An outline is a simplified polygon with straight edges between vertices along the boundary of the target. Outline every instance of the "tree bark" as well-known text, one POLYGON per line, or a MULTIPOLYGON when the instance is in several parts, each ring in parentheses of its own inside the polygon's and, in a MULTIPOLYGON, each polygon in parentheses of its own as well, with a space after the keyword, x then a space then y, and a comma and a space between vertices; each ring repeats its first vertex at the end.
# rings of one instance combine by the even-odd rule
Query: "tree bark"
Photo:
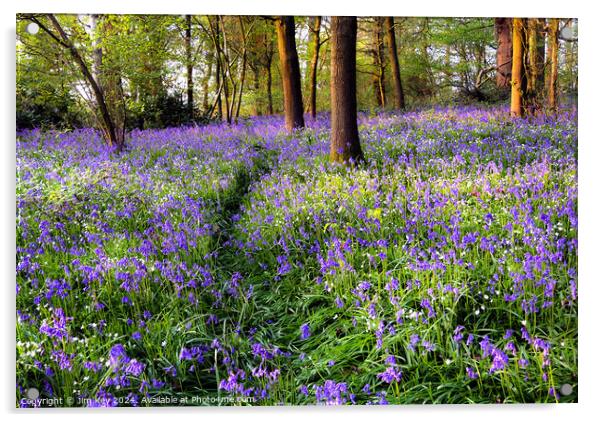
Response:
POLYGON ((270 115, 274 114, 273 100, 272 89, 272 67, 271 65, 272 59, 270 56, 270 59, 268 63, 268 65, 266 65, 267 75, 266 87, 266 91, 268 102, 268 114, 270 115))
MULTIPOLYGON (((209 108, 209 82, 211 78, 212 74, 213 62, 213 53, 210 51, 208 54, 206 63, 207 71, 203 78, 203 110, 205 114, 209 108)), ((219 84, 219 82, 216 83, 219 84)))
MULTIPOLYGON (((96 14, 92 14, 91 17, 92 46, 93 50, 92 54, 93 56, 92 72, 93 76, 96 81, 101 81, 102 65, 102 48, 100 40, 99 30, 98 26, 100 19, 100 15, 96 14)), ((102 91, 102 87, 100 86, 100 87, 102 91)))
POLYGON ((220 121, 223 119, 222 108, 222 100, 221 98, 222 94, 223 84, 221 80, 221 64, 219 58, 216 62, 216 91, 217 101, 216 106, 217 112, 217 116, 220 121))
POLYGON ((242 16, 239 16, 239 24, 241 32, 243 42, 242 63, 242 69, 240 73, 240 89, 238 95, 238 100, 236 108, 236 112, 234 118, 235 122, 237 122, 240 114, 240 110, 242 102, 242 96, 246 77, 247 59, 247 36, 243 18, 242 16))
POLYGON ((538 35, 536 58, 537 74, 536 87, 537 91, 543 93, 545 89, 545 67, 546 53, 545 49, 546 45, 546 20, 543 18, 538 18, 537 21, 536 27, 538 35))
POLYGON ((534 109, 537 107, 537 96, 538 66, 538 51, 537 47, 538 43, 538 26, 537 19, 529 18, 527 21, 527 80, 526 100, 529 108, 534 109))
POLYGON ((525 66, 525 54, 524 47, 527 43, 525 19, 521 18, 513 18, 512 70, 511 93, 511 115, 514 117, 523 117, 526 111, 524 94, 527 88, 527 78, 525 66))
POLYGON ((312 31, 313 41, 313 53, 310 68, 310 97, 309 102, 310 108, 310 112, 312 119, 315 119, 317 114, 316 107, 316 94, 317 76, 317 72, 319 57, 320 41, 320 37, 321 17, 317 15, 314 19, 312 31))
POLYGON ((405 100, 402 83, 401 82, 399 62, 398 58, 393 17, 387 17, 385 20, 385 24, 389 54, 389 59, 394 83, 395 97, 395 104, 397 109, 401 110, 405 109, 405 100))
POLYGON ((541 109, 541 105, 544 95, 543 93, 545 85, 544 80, 545 41, 544 34, 544 24, 542 24, 542 19, 534 18, 526 19, 527 23, 527 55, 526 65, 527 79, 527 87, 524 99, 529 113, 534 113, 541 109))
POLYGON ((304 127, 303 107, 301 87, 299 63, 295 41, 295 28, 294 17, 290 16, 281 16, 276 19, 276 25, 280 63, 281 62, 284 103, 285 121, 286 129, 292 133, 295 129, 304 127))
POLYGON ((187 79, 187 107, 190 121, 194 120, 194 111, 193 94, 194 90, 193 81, 193 70, 192 55, 191 34, 192 32, 191 15, 186 15, 185 18, 186 22, 185 35, 186 59, 187 79))
POLYGON ((331 24, 331 76, 330 80, 331 102, 331 134, 330 161, 349 164, 364 161, 360 143, 357 122, 356 73, 356 57, 357 17, 332 17, 331 24))
POLYGON ((211 17, 208 17, 209 21, 209 26, 213 35, 213 39, 215 51, 214 57, 216 70, 215 74, 216 82, 215 86, 216 92, 216 102, 217 116, 220 121, 223 120, 222 95, 223 88, 226 81, 222 80, 222 69, 220 47, 220 42, 219 17, 215 15, 215 28, 214 30, 211 17))
POLYGON ((265 58, 264 62, 266 74, 266 95, 268 102, 268 108, 267 113, 270 115, 274 114, 273 104, 272 87, 272 64, 274 51, 273 50, 273 42, 271 34, 264 34, 265 58))
POLYGON ((550 19, 548 37, 548 52, 549 68, 548 87, 547 85, 548 108, 553 111, 557 110, 557 95, 558 88, 557 84, 558 80, 558 37, 559 19, 550 19))
POLYGON ((259 68, 255 66, 250 66, 253 73, 253 91, 254 95, 253 110, 254 115, 258 116, 262 114, 262 109, 259 92, 260 92, 260 75, 259 68))
POLYGON ((373 57, 376 70, 373 81, 374 90, 377 106, 383 109, 386 105, 385 80, 384 46, 383 39, 383 17, 375 17, 375 20, 373 30, 373 57))
POLYGON ((505 91, 509 89, 512 75, 512 18, 495 18, 495 29, 498 47, 497 46, 496 61, 497 66, 496 75, 496 83, 497 87, 505 91))
MULTIPOLYGON (((223 61, 221 66, 225 106, 226 116, 226 123, 231 124, 232 120, 229 81, 233 80, 231 73, 231 66, 228 51, 227 34, 224 22, 223 16, 218 16, 217 26, 222 25, 221 33, 223 41, 223 47, 220 45, 218 52, 218 57, 223 57, 223 61)), ((235 91, 235 87, 233 87, 233 91, 235 91)), ((232 97, 232 104, 234 100, 232 97)))

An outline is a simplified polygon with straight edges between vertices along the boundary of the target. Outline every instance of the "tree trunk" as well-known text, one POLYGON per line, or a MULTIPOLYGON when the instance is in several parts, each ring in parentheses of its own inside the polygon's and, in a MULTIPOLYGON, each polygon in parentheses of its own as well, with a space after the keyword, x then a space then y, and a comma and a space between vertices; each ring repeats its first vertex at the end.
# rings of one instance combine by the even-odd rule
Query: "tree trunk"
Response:
POLYGON ((193 84, 193 70, 192 55, 191 36, 192 28, 191 19, 191 15, 186 15, 185 20, 186 18, 185 40, 186 54, 187 82, 187 103, 188 115, 191 122, 194 118, 194 112, 193 93, 194 89, 193 84))
POLYGON ((242 96, 246 77, 247 59, 247 40, 246 31, 243 20, 242 16, 239 16, 239 24, 243 41, 242 65, 242 69, 240 75, 240 89, 238 95, 238 100, 236 108, 234 119, 237 124, 238 120, 242 101, 242 96))
POLYGON ((274 114, 273 102, 272 87, 272 78, 271 59, 270 57, 269 64, 265 67, 267 67, 267 76, 266 87, 268 103, 268 114, 270 115, 274 114))
POLYGON ((496 62, 497 66, 496 73, 496 86, 505 92, 509 89, 512 75, 512 18, 495 18, 495 29, 498 46, 496 56, 496 62))
MULTIPOLYGON (((224 82, 227 82, 222 79, 222 69, 220 47, 220 38, 219 19, 216 15, 215 17, 214 44, 215 52, 214 56, 216 69, 215 75, 216 81, 215 90, 216 88, 216 102, 217 116, 220 121, 223 120, 222 93, 224 86, 224 82)), ((208 17, 209 23, 210 28, 214 28, 211 22, 211 17, 208 17)))
POLYGON ((312 119, 316 119, 316 94, 317 76, 317 72, 319 57, 320 41, 320 37, 321 17, 317 15, 314 19, 314 24, 312 29, 313 41, 313 53, 310 68, 310 98, 309 102, 310 108, 310 112, 312 119))
POLYGON ((557 107, 557 94, 558 88, 557 84, 558 80, 558 35, 559 19, 550 19, 549 25, 548 40, 549 75, 547 84, 548 108, 553 111, 556 111, 557 107))
POLYGON ((210 28, 215 49, 216 71, 216 78, 217 102, 218 116, 220 120, 224 120, 224 110, 225 112, 225 120, 231 124, 231 114, 229 86, 229 81, 228 77, 233 78, 229 75, 230 65, 227 50, 226 31, 219 28, 224 26, 222 16, 216 15, 214 25, 211 22, 211 17, 209 17, 210 28), (223 93, 223 102, 222 100, 223 93))
POLYGON ((356 55, 357 17, 332 17, 331 24, 331 76, 330 80, 331 102, 331 134, 330 157, 331 162, 354 163, 364 160, 360 143, 357 122, 356 75, 356 55))
POLYGON ((376 70, 373 81, 374 90, 377 106, 383 109, 386 105, 385 82, 385 73, 383 33, 383 17, 375 17, 373 32, 373 57, 376 70))
POLYGON ((538 45, 539 41, 538 26, 538 19, 530 18, 527 21, 527 86, 526 95, 524 95, 527 106, 532 113, 539 108, 538 101, 538 86, 540 61, 538 57, 538 45))
MULTIPOLYGON (((576 54, 574 48, 574 42, 565 42, 565 64, 568 75, 568 90, 570 94, 574 94, 577 90, 577 83, 578 75, 575 71, 576 54)), ((573 23, 573 19, 568 19, 566 24, 566 28, 572 28, 573 23)))
POLYGON ((93 76, 96 81, 101 81, 102 63, 102 48, 100 40, 99 30, 98 26, 100 18, 100 15, 96 14, 92 14, 91 17, 92 46, 93 50, 93 57, 92 72, 93 76))
POLYGON ((262 114, 261 110, 262 110, 259 92, 260 92, 260 76, 259 67, 255 66, 250 66, 253 73, 253 89, 254 97, 253 114, 257 116, 262 114))
POLYGON ((99 84, 94 78, 87 65, 80 54, 78 50, 73 44, 60 24, 54 15, 49 14, 48 17, 52 24, 59 34, 60 40, 45 27, 40 26, 44 31, 48 33, 66 48, 67 48, 80 69, 85 79, 89 84, 95 97, 96 103, 99 109, 102 121, 101 129, 104 137, 109 147, 115 148, 119 152, 123 150, 125 140, 116 129, 114 121, 110 113, 101 88, 99 84))
POLYGON ((389 57, 394 84, 395 96, 395 104, 397 109, 401 110, 405 109, 405 99, 400 74, 399 61, 398 59, 393 16, 385 18, 385 25, 387 37, 387 41, 389 53, 389 57))
MULTIPOLYGON (((223 49, 221 46, 217 53, 219 57, 223 56, 223 62, 221 68, 222 72, 222 76, 224 96, 226 116, 226 122, 231 125, 232 119, 232 105, 234 101, 234 95, 231 103, 230 98, 229 82, 233 80, 231 73, 231 65, 228 51, 227 34, 224 22, 223 16, 218 16, 218 20, 217 24, 219 28, 220 22, 222 27, 221 32, 223 40, 223 49)), ((232 88, 234 92, 235 94, 235 85, 232 88)))
POLYGON ((513 18, 512 70, 511 93, 511 115, 515 117, 523 117, 525 114, 525 100, 524 96, 527 88, 527 78, 525 66, 525 52, 523 47, 527 44, 525 23, 525 19, 521 18, 513 18))
POLYGON ((266 72, 267 76, 266 87, 266 94, 268 101, 268 114, 270 115, 274 114, 273 104, 272 87, 272 74, 273 48, 273 42, 270 35, 266 34, 265 39, 266 54, 265 59, 266 72))
POLYGON ((223 119, 222 112, 222 103, 221 96, 223 86, 221 79, 221 64, 219 58, 216 62, 216 85, 217 107, 216 105, 217 112, 217 116, 220 121, 223 119))
POLYGON ((295 28, 294 17, 290 16, 280 16, 276 21, 279 56, 281 65, 284 102, 285 121, 286 127, 289 132, 293 132, 295 129, 304 127, 303 106, 301 88, 299 62, 295 42, 295 28))
POLYGON ((537 27, 538 37, 536 58, 537 74, 536 88, 538 92, 542 93, 542 99, 545 88, 545 59, 546 53, 545 49, 546 45, 546 22, 544 18, 538 18, 537 21, 537 27))
MULTIPOLYGON (((203 78, 203 110, 205 114, 209 108, 209 83, 212 75, 213 61, 213 53, 209 50, 206 64, 207 68, 207 71, 203 78)), ((216 83, 219 84, 219 82, 216 83)))

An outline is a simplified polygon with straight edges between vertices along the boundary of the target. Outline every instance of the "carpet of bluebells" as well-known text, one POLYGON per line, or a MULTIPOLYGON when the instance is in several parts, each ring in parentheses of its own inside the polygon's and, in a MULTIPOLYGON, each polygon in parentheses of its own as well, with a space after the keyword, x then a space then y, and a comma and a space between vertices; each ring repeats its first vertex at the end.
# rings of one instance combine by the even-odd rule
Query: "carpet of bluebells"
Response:
POLYGON ((97 132, 87 129, 64 133, 35 130, 17 133, 16 319, 16 404, 20 407, 44 406, 44 399, 63 399, 62 406, 251 405, 577 402, 577 122, 575 109, 566 109, 557 115, 511 121, 506 108, 432 108, 400 115, 388 113, 360 116, 360 135, 367 163, 354 168, 328 164, 329 115, 322 115, 294 135, 285 134, 282 117, 258 117, 235 124, 132 132, 127 151, 118 156, 107 150, 97 132), (34 401, 26 392, 36 387, 41 395, 34 401), (564 383, 574 387, 569 395, 559 393, 564 383))

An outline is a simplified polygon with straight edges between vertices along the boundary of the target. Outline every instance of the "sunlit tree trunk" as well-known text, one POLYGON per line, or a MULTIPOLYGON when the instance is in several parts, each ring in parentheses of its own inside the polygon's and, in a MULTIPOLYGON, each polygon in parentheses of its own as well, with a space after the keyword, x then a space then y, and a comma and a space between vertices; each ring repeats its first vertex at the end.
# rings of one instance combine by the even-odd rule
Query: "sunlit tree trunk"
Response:
POLYGON ((495 18, 495 29, 497 41, 496 64, 496 86, 502 90, 509 90, 512 74, 512 18, 495 18))
POLYGON ((363 157, 359 137, 357 122, 356 75, 356 55, 357 17, 332 17, 331 24, 331 76, 330 80, 331 102, 331 134, 330 161, 348 163, 362 161, 363 157))
POLYGON ((550 19, 548 37, 548 50, 549 76, 547 82, 547 98, 548 108, 553 111, 557 110, 558 72, 558 37, 559 19, 550 19))
POLYGON ((290 16, 281 16, 276 19, 276 27, 283 88, 285 123, 287 130, 291 132, 298 128, 304 127, 303 107, 299 63, 296 47, 295 38, 295 28, 294 17, 290 16))
POLYGON ((386 107, 385 78, 384 47, 383 38, 383 17, 375 17, 375 20, 373 30, 373 52, 374 66, 376 70, 373 81, 374 91, 377 106, 381 108, 386 107))
POLYGON ((538 45, 540 37, 538 31, 538 19, 531 18, 527 20, 527 65, 526 69, 527 73, 527 88, 523 96, 529 110, 533 112, 539 107, 538 102, 538 84, 540 68, 541 64, 538 55, 538 45))
POLYGON ((316 117, 316 96, 317 74, 318 63, 319 59, 320 41, 321 16, 315 16, 313 22, 312 34, 313 40, 313 52, 310 67, 310 93, 309 106, 311 116, 314 120, 316 117))
POLYGON ((100 18, 99 14, 91 14, 91 24, 92 42, 93 56, 92 73, 96 81, 100 81, 101 77, 102 67, 102 49, 100 41, 100 36, 99 32, 98 25, 100 18))
POLYGON ((526 109, 524 99, 525 92, 527 88, 527 78, 525 66, 525 51, 524 47, 527 42, 526 36, 525 19, 521 18, 513 18, 512 53, 512 70, 511 93, 511 115, 515 117, 523 117, 526 109))
POLYGON ((385 20, 385 25, 389 55, 389 59, 391 67, 391 72, 393 77, 395 96, 395 105, 397 109, 401 110, 405 109, 405 99, 400 74, 399 60, 398 59, 394 23, 393 17, 387 17, 385 20))

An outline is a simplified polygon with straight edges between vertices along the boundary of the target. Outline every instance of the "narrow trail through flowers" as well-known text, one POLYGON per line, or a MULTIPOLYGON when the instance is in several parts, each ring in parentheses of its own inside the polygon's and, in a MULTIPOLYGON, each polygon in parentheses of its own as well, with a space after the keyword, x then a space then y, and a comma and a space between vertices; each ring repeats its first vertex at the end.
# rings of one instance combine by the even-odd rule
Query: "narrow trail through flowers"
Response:
POLYGON ((348 404, 545 402, 576 401, 578 390, 577 367, 577 110, 525 120, 509 120, 507 108, 454 107, 396 114, 360 115, 360 132, 368 163, 356 170, 328 164, 329 115, 321 115, 304 130, 287 136, 280 116, 264 117, 234 124, 133 132, 129 150, 116 157, 104 149, 98 132, 86 129, 66 133, 30 131, 17 134, 17 395, 24 406, 27 388, 37 387, 42 397, 68 397, 85 406, 156 405, 159 398, 192 404, 219 404, 215 401, 194 401, 196 396, 225 401, 220 404, 348 404), (566 383, 574 387, 570 396, 559 395, 558 386, 566 383))

